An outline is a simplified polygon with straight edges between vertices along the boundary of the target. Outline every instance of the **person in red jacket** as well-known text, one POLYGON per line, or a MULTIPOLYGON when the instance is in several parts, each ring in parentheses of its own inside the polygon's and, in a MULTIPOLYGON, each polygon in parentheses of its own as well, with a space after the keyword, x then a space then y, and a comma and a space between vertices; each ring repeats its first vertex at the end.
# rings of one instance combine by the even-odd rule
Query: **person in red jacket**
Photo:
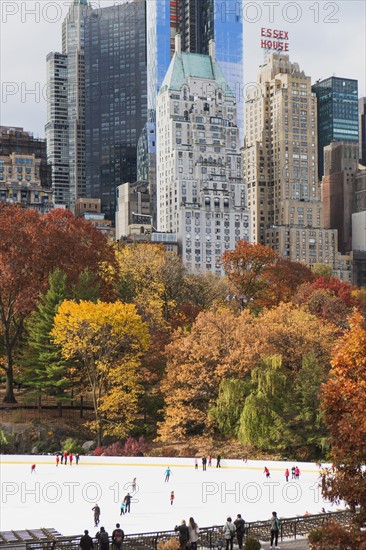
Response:
POLYGON ((270 476, 270 473, 268 468, 266 467, 264 469, 264 473, 265 473, 267 480, 270 476))
POLYGON ((70 451, 69 458, 70 466, 72 466, 73 458, 73 456, 71 452, 70 451))
POLYGON ((67 451, 65 450, 63 455, 64 457, 64 464, 67 465, 67 461, 68 455, 67 451))
POLYGON ((300 471, 298 467, 296 465, 295 472, 295 479, 297 479, 298 480, 300 475, 300 471))
POLYGON ((31 474, 34 473, 36 473, 36 464, 33 464, 31 467, 31 474))
POLYGON ((289 478, 289 474, 290 476, 288 468, 286 468, 285 473, 286 482, 288 482, 289 478))
POLYGON ((58 467, 60 460, 60 458, 58 454, 56 456, 56 467, 58 467))

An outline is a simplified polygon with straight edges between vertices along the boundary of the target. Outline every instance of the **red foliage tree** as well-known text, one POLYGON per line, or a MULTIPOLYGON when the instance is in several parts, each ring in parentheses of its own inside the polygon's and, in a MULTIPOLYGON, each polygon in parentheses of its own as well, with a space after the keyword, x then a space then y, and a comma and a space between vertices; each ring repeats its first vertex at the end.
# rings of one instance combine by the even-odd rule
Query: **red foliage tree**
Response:
POLYGON ((76 282, 80 273, 86 269, 97 273, 102 262, 113 262, 114 254, 105 237, 87 221, 75 218, 69 211, 56 210, 47 215, 43 216, 32 210, 24 210, 20 207, 0 205, 0 315, 4 361, 0 365, 6 375, 6 383, 5 402, 15 402, 13 387, 14 381, 14 352, 21 336, 25 318, 32 310, 41 292, 44 292, 47 286, 49 274, 58 267, 66 273, 70 283, 76 282))

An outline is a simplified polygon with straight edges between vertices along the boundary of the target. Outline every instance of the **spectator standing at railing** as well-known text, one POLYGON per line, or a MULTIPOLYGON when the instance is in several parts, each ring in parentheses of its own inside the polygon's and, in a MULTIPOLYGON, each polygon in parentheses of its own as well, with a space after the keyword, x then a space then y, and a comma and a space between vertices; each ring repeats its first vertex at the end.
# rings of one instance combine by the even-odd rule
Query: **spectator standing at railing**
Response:
POLYGON ((190 550, 197 550, 197 544, 198 540, 199 530, 197 523, 195 522, 193 517, 190 517, 188 525, 189 536, 190 550))
POLYGON ((121 549, 124 538, 124 531, 120 528, 120 524, 118 523, 117 523, 115 528, 112 533, 112 538, 113 546, 114 550, 119 550, 121 549))
POLYGON ((79 546, 80 546, 82 550, 93 550, 94 546, 92 538, 89 535, 89 531, 87 530, 85 530, 83 535, 80 540, 79 546))
POLYGON ((280 524, 277 515, 276 511, 272 512, 271 523, 271 544, 270 548, 279 548, 278 545, 278 540, 280 524), (273 543, 275 543, 275 547, 273 547, 273 543))
POLYGON ((177 531, 179 536, 179 540, 180 550, 186 550, 187 545, 189 541, 189 531, 185 520, 182 520, 181 525, 175 527, 175 531, 177 531))
POLYGON ((240 550, 243 548, 243 539, 245 532, 245 523, 243 519, 242 518, 241 514, 237 514, 237 518, 234 520, 234 524, 236 528, 236 533, 239 549, 240 550))
POLYGON ((96 535, 96 539, 98 540, 99 548, 101 550, 109 550, 109 536, 108 532, 106 532, 104 527, 101 527, 99 532, 96 535))

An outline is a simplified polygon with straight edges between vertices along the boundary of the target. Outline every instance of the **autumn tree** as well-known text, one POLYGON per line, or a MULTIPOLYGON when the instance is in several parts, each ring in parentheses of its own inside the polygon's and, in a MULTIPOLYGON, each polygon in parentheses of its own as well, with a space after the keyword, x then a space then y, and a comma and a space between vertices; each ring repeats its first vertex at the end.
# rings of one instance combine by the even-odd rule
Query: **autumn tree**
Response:
MULTIPOLYGON (((162 440, 183 439, 189 435, 205 433, 213 426, 213 420, 210 421, 208 414, 210 409, 215 406, 220 384, 224 378, 242 376, 240 371, 235 372, 236 366, 230 363, 229 358, 238 345, 240 331, 238 317, 232 312, 224 308, 215 312, 206 312, 199 314, 190 331, 181 329, 176 332, 171 344, 167 346, 167 367, 161 386, 165 402, 164 419, 159 425, 159 436, 162 440)), ((250 323, 250 314, 245 311, 241 324, 250 323)))
POLYGON ((96 432, 99 446, 104 433, 125 437, 129 432, 135 419, 140 388, 139 366, 141 354, 148 346, 148 332, 145 324, 137 313, 134 305, 119 302, 111 303, 100 302, 96 303, 82 301, 78 303, 66 300, 59 308, 51 334, 56 344, 61 346, 64 359, 76 359, 82 363, 81 375, 92 394, 95 419, 91 426, 96 432))
POLYGON ((8 206, 0 204, 0 311, 1 329, 4 352, 4 361, 0 365, 6 376, 5 402, 15 402, 13 387, 14 377, 14 355, 24 328, 24 321, 34 308, 40 294, 46 291, 49 274, 58 267, 65 272, 71 284, 77 282, 79 274, 86 269, 99 274, 100 263, 114 262, 114 254, 105 236, 84 219, 77 219, 68 211, 58 209, 46 215, 40 215, 36 211, 26 210, 16 206, 8 206))
POLYGON ((238 303, 241 309, 255 302, 264 295, 267 289, 267 285, 266 276, 268 268, 274 263, 278 257, 276 253, 268 247, 258 244, 251 244, 246 241, 238 241, 235 250, 224 253, 222 259, 224 269, 227 277, 232 287, 235 299, 238 303))
POLYGON ((330 432, 332 452, 332 460, 335 466, 335 474, 328 475, 323 486, 323 495, 333 503, 343 500, 354 510, 359 507, 355 519, 365 538, 366 514, 366 472, 365 468, 366 458, 366 328, 365 321, 359 313, 354 313, 349 322, 350 327, 338 341, 332 356, 330 376, 322 389, 322 406, 325 416, 325 421, 330 432))

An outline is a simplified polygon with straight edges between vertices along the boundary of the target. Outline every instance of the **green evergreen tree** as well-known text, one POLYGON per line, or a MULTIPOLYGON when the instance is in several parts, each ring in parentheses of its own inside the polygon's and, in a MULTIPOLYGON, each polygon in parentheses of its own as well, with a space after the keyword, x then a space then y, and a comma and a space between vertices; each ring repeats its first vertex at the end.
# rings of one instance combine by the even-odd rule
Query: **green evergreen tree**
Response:
POLYGON ((71 298, 79 302, 82 301, 88 301, 96 303, 100 297, 101 284, 96 274, 86 269, 79 276, 77 284, 73 285, 72 287, 71 298))
POLYGON ((63 400, 65 391, 73 385, 69 377, 69 363, 62 358, 60 349, 52 342, 50 335, 58 308, 64 300, 68 298, 65 273, 58 268, 49 276, 49 289, 38 301, 37 308, 31 315, 26 323, 27 339, 26 345, 20 358, 20 362, 24 370, 24 379, 27 385, 43 393, 57 396, 58 401, 63 400))

